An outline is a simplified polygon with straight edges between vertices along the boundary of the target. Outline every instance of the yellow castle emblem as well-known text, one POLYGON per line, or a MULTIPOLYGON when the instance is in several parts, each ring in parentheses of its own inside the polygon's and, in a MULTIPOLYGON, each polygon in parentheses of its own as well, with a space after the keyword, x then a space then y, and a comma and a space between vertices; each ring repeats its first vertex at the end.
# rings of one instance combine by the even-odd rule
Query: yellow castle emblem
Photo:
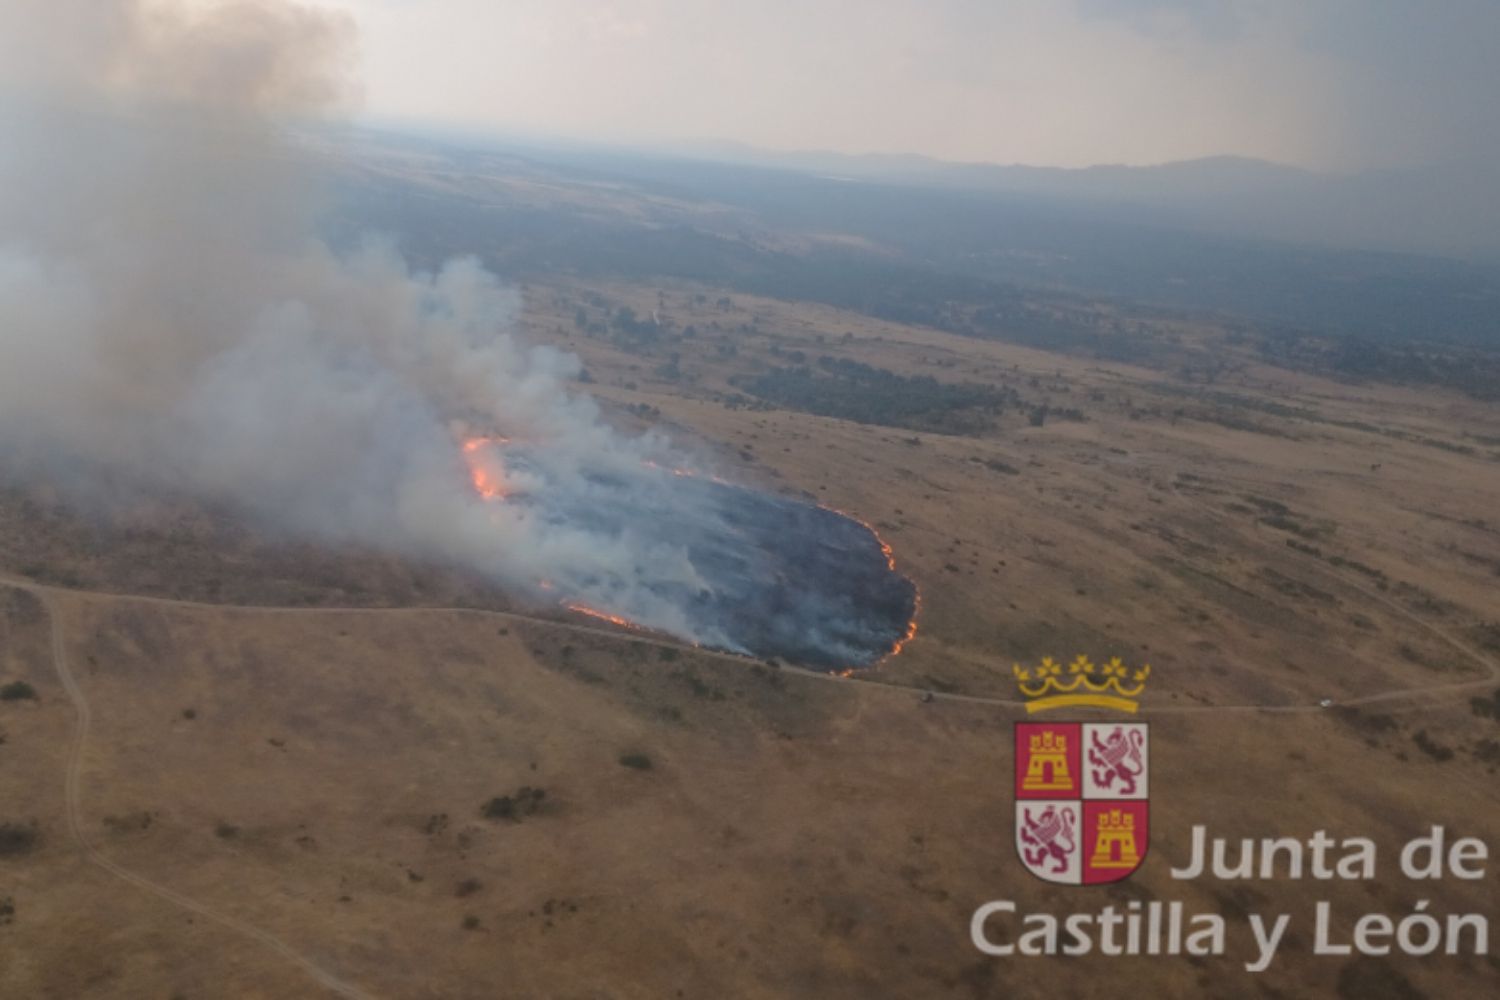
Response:
POLYGON ((1108 708, 1134 713, 1138 710, 1138 699, 1151 672, 1149 664, 1131 670, 1117 656, 1097 666, 1084 655, 1080 655, 1065 667, 1050 657, 1044 657, 1040 665, 1033 670, 1014 663, 1013 670, 1020 690, 1028 699, 1026 709, 1028 713, 1069 706, 1088 706, 1108 708))
POLYGON ((1114 808, 1099 816, 1091 865, 1095 868, 1133 870, 1141 863, 1137 847, 1134 815, 1114 808))
POLYGON ((1032 735, 1029 742, 1030 755, 1026 774, 1021 785, 1027 791, 1074 790, 1074 781, 1069 769, 1067 736, 1061 733, 1049 731, 1032 735))

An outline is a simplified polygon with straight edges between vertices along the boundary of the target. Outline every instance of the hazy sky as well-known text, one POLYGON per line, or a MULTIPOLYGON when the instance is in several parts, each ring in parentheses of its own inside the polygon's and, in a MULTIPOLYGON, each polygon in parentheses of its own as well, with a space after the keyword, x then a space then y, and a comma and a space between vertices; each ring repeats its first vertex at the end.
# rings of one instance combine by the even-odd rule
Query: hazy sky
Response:
POLYGON ((322 0, 352 12, 360 26, 367 113, 625 140, 728 138, 770 147, 925 153, 943 158, 1070 165, 1104 162, 1147 163, 1223 152, 1315 166, 1349 169, 1500 155, 1500 2, 1491 0, 752 0, 322 0))

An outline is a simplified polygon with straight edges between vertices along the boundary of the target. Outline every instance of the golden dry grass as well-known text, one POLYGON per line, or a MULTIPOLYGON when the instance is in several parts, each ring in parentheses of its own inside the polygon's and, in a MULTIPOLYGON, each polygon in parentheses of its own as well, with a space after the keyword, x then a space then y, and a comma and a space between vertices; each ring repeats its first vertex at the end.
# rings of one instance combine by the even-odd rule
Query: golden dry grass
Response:
MULTIPOLYGON (((1462 434, 1500 435, 1496 411, 1438 393, 1344 385, 1247 364, 1215 392, 1316 410, 1317 419, 1190 397, 1171 376, 736 296, 735 323, 758 313, 754 332, 707 332, 716 312, 683 289, 666 289, 671 318, 706 332, 677 349, 691 381, 655 379, 653 361, 569 332, 577 288, 532 289, 531 329, 580 350, 607 406, 648 405, 740 479, 811 496, 877 524, 924 592, 922 632, 906 653, 869 675, 882 684, 827 680, 660 644, 481 611, 240 609, 49 589, 69 660, 94 714, 79 787, 83 834, 115 863, 278 937, 373 995, 387 997, 928 997, 1177 995, 1302 995, 1337 990, 1345 961, 1308 956, 1311 901, 1329 897, 1341 913, 1404 912, 1420 897, 1442 912, 1492 908, 1492 882, 1410 886, 1390 869, 1398 845, 1434 823, 1500 845, 1495 723, 1469 707, 1484 687, 1500 549, 1500 463, 1462 434), (1006 704, 918 697, 919 688, 1009 700, 1011 662, 1080 653, 1151 661, 1155 671, 1141 716, 1153 723, 1153 854, 1143 870, 1118 889, 1067 891, 1024 875, 1011 848, 1010 727, 1022 713, 1006 704), (1010 380, 1083 410, 1087 420, 1032 427, 1013 414, 984 436, 949 437, 720 404, 728 375, 767 360, 771 344, 953 379, 1010 380), (1060 913, 1136 898, 1181 899, 1195 910, 1293 912, 1295 939, 1270 973, 1248 978, 1243 935, 1227 959, 1003 961, 981 957, 968 943, 969 914, 993 897, 1060 913), (1371 835, 1383 852, 1376 883, 1174 883, 1167 874, 1199 821, 1226 836, 1371 835), (482 817, 484 803, 525 786, 545 788, 543 808, 517 822, 482 817), (1396 696, 1351 712, 1315 708, 1383 691, 1396 696), (1417 747, 1419 730, 1454 754, 1440 761, 1417 747), (716 361, 715 344, 733 335, 738 357, 716 361), (621 766, 624 754, 646 755, 650 769, 621 766)), ((0 858, 0 896, 15 900, 15 919, 0 927, 0 995, 22 997, 288 997, 324 995, 302 972, 252 940, 120 881, 83 860, 67 829, 62 786, 74 715, 52 667, 48 613, 27 591, 5 587, 0 679, 32 682, 39 700, 0 703, 0 822, 37 823, 35 848, 0 858)), ((295 591, 299 603, 435 604, 488 599, 464 580, 412 590, 410 570, 395 565, 354 601, 341 581, 366 578, 344 554, 315 553, 326 580, 265 586, 250 559, 237 586, 267 600, 295 591)), ((1485 958, 1379 964, 1375 978, 1439 996, 1481 995, 1496 970, 1485 958)), ((201 598, 217 554, 209 544, 174 555, 173 572, 141 590, 201 598)), ((118 560, 77 546, 65 558, 87 590, 133 590, 118 560)), ((601 294, 649 313, 655 290, 607 288, 601 294)))

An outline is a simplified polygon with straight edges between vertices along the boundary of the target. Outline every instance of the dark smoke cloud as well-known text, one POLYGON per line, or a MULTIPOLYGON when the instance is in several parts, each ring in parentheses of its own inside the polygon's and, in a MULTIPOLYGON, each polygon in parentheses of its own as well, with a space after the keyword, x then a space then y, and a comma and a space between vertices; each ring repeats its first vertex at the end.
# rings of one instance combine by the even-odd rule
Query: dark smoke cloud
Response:
MULTIPOLYGON (((347 21, 280 1, 184 5, 133 0, 27 0, 7 6, 0 27, 5 146, 0 154, 0 460, 16 469, 65 468, 94 502, 109 502, 100 481, 122 481, 228 502, 262 522, 304 537, 348 541, 470 567, 540 600, 584 603, 693 640, 739 649, 747 627, 767 634, 765 621, 725 630, 748 585, 783 632, 826 635, 827 656, 868 660, 901 634, 911 588, 875 585, 897 622, 814 622, 856 610, 848 597, 784 600, 785 569, 754 549, 764 531, 746 528, 744 493, 672 487, 686 461, 658 437, 623 438, 606 426, 592 400, 565 391, 578 359, 510 337, 517 297, 472 260, 455 260, 432 274, 412 274, 390 246, 373 240, 351 254, 336 254, 315 237, 311 196, 278 130, 283 122, 336 112, 352 91, 343 74, 353 34, 347 21), (477 433, 505 435, 514 445, 483 447, 475 456, 515 502, 487 502, 476 496, 461 443, 477 433), (631 516, 590 517, 605 507, 631 516)), ((874 539, 843 541, 837 556, 886 574, 874 539)))

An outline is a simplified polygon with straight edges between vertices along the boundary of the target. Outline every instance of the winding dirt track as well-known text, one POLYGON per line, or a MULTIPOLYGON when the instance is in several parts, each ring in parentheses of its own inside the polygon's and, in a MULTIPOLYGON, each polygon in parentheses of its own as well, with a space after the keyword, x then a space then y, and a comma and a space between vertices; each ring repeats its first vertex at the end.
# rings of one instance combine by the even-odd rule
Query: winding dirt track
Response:
POLYGON ((258 943, 299 968, 319 984, 335 994, 355 1000, 373 1000, 373 996, 339 977, 274 935, 224 912, 217 910, 121 866, 100 853, 85 836, 80 815, 80 788, 82 761, 91 723, 90 707, 68 664, 61 611, 44 588, 28 587, 45 604, 50 620, 51 648, 54 668, 75 710, 77 722, 69 753, 65 778, 65 810, 69 831, 84 857, 92 864, 122 880, 181 908, 215 922, 258 943))
MULTIPOLYGON (((524 624, 537 624, 578 634, 603 637, 655 647, 682 649, 682 642, 620 628, 607 628, 511 612, 461 607, 427 606, 379 607, 293 607, 266 605, 231 605, 113 592, 57 587, 0 573, 0 583, 31 592, 45 601, 49 591, 187 609, 306 616, 328 614, 385 615, 459 614, 478 615, 524 624)), ((1500 682, 1500 662, 1387 597, 1306 556, 1312 571, 1338 582, 1433 635, 1485 671, 1482 677, 1440 685, 1394 688, 1338 700, 1339 706, 1358 706, 1386 703, 1394 710, 1438 704, 1477 692, 1500 682)), ((855 685, 938 701, 1024 709, 1025 700, 934 691, 884 681, 867 674, 842 675, 782 664, 778 669, 785 673, 820 681, 855 685)), ((1151 714, 1194 714, 1208 712, 1293 714, 1326 712, 1326 705, 1306 704, 1150 705, 1151 714)), ((697 654, 742 666, 759 662, 739 654, 696 648, 697 654)), ((1195 504, 1207 513, 1223 517, 1205 505, 1195 504)))
MULTIPOLYGON (((1299 559, 1314 572, 1353 591, 1422 629, 1482 668, 1486 674, 1476 679, 1415 689, 1411 688, 1392 689, 1340 700, 1340 704, 1346 706, 1363 706, 1372 704, 1408 702, 1411 708, 1444 701, 1486 688, 1500 681, 1500 661, 1478 650, 1446 629, 1432 623, 1386 595, 1371 589, 1347 574, 1339 572, 1312 555, 1298 552, 1299 559)), ((1196 498, 1177 491, 1176 496, 1231 530, 1237 530, 1238 526, 1222 512, 1196 498)), ((1284 711, 1291 710, 1312 711, 1321 710, 1321 706, 1288 706, 1278 709, 1262 709, 1284 711)), ((1211 710, 1216 706, 1202 706, 1189 711, 1211 710)), ((1262 531, 1257 527, 1252 529, 1259 541, 1262 531)))
MULTIPOLYGON (((79 802, 82 762, 91 723, 90 706, 68 664, 62 613, 52 595, 66 593, 196 609, 294 615, 341 614, 410 614, 447 613, 475 614, 521 622, 543 623, 562 630, 661 647, 674 647, 679 644, 652 636, 505 612, 460 608, 422 607, 378 608, 299 608, 209 604, 174 599, 57 588, 0 574, 0 584, 28 591, 41 600, 49 613, 53 666, 76 712, 77 724, 69 754, 65 780, 66 814, 70 833, 86 860, 117 878, 258 943, 294 965, 330 992, 356 1000, 371 1000, 372 995, 334 974, 279 937, 118 865, 97 850, 84 833, 79 802)), ((1424 629, 1484 669, 1485 677, 1433 687, 1392 689, 1341 700, 1341 705, 1358 706, 1380 703, 1395 709, 1416 709, 1454 699, 1500 682, 1500 663, 1384 595, 1309 559, 1314 569, 1424 629)), ((925 692, 864 676, 848 677, 784 665, 782 671, 815 680, 852 685, 936 701, 986 705, 1015 709, 1025 705, 1021 700, 953 693, 925 692)), ((1152 706, 1151 714, 1242 713, 1302 714, 1326 711, 1319 704, 1245 705, 1152 706)), ((743 666, 749 660, 734 654, 698 650, 702 654, 743 666)), ((1205 504, 1183 498, 1218 520, 1223 516, 1205 504)))

